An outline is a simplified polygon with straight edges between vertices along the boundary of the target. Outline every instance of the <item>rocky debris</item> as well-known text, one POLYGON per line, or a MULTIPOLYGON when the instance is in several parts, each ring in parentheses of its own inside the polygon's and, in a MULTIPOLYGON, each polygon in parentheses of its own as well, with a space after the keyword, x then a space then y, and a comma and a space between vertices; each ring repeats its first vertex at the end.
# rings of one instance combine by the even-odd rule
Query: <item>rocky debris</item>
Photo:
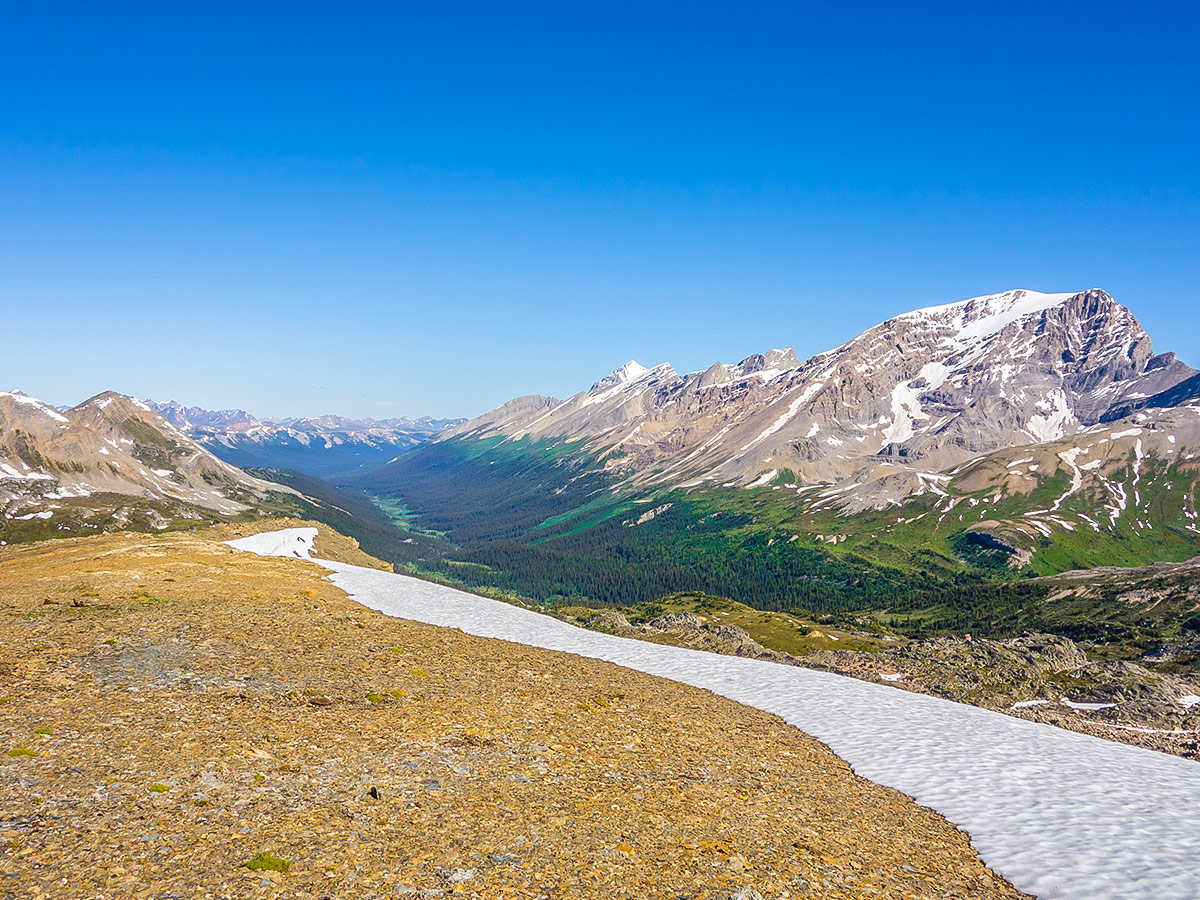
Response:
POLYGON ((1166 664, 1185 665, 1195 671, 1200 671, 1200 640, 1178 642, 1161 644, 1144 654, 1142 658, 1148 662, 1159 664, 1166 664))
POLYGON ((633 624, 617 610, 600 610, 585 618, 572 620, 585 627, 606 633, 627 637, 664 640, 675 645, 728 655, 774 660, 787 660, 786 655, 766 648, 756 641, 740 626, 704 623, 692 612, 667 613, 640 624, 633 624))
POLYGON ((1004 641, 971 637, 931 639, 873 653, 821 651, 796 662, 854 676, 895 682, 898 687, 971 704, 1189 758, 1200 759, 1200 709, 1190 709, 1180 702, 1184 697, 1200 693, 1200 681, 1157 672, 1135 662, 1093 660, 1072 640, 1056 635, 1029 633, 1004 641))
POLYGON ((1064 636, 1032 632, 1007 640, 988 640, 969 635, 913 641, 862 634, 881 644, 895 644, 878 650, 820 650, 798 657, 764 647, 740 627, 705 623, 692 612, 672 612, 637 625, 616 610, 602 610, 582 619, 564 617, 576 624, 610 634, 824 670, 875 681, 1044 722, 1111 740, 1138 745, 1188 758, 1200 758, 1200 704, 1188 706, 1180 700, 1200 693, 1200 641, 1160 646, 1143 658, 1153 669, 1134 661, 1090 659, 1084 649, 1064 636), (1072 708, 1065 701, 1082 706, 1112 706, 1108 709, 1072 708))
POLYGON ((103 536, 0 549, 0 890, 0 898, 163 897, 282 897, 636 898, 1004 898, 1020 896, 979 862, 963 832, 894 791, 863 781, 826 748, 775 718, 702 691, 599 662, 388 618, 350 602, 312 562, 241 555, 218 542, 236 536, 229 528, 187 534, 103 536))

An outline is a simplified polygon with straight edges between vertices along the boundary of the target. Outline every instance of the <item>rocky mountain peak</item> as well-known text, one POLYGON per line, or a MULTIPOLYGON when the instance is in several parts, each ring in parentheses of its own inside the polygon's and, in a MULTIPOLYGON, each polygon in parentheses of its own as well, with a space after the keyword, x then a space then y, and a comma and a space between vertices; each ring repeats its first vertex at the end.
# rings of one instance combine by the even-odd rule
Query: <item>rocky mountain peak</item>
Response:
POLYGON ((767 374, 773 375, 786 370, 799 367, 800 363, 795 354, 794 348, 789 347, 784 349, 772 349, 763 354, 755 354, 742 360, 737 366, 732 367, 731 374, 738 377, 745 377, 757 374, 761 376, 767 374))
POLYGON ((154 408, 169 421, 177 427, 185 431, 195 427, 206 428, 227 428, 239 426, 251 426, 259 423, 258 419, 246 411, 239 409, 209 410, 198 407, 186 407, 176 401, 169 401, 165 403, 156 403, 147 399, 146 403, 154 408))
POLYGON ((637 380, 650 371, 647 367, 643 366, 635 360, 631 360, 592 385, 587 393, 592 394, 600 393, 617 386, 637 380))
POLYGON ((1136 398, 1175 396, 1196 372, 1168 354, 1155 355, 1148 336, 1131 312, 1102 290, 1050 294, 1020 288, 894 316, 835 349, 799 363, 792 348, 749 356, 735 367, 718 364, 682 379, 667 365, 649 369, 632 361, 567 402, 521 415, 484 415, 455 432, 588 440, 594 452, 621 447, 608 464, 636 482, 685 485, 763 485, 785 470, 793 472, 799 485, 848 483, 861 493, 870 484, 886 485, 886 503, 933 487, 944 471, 1000 448, 1057 441, 1097 424, 1110 410, 1128 408, 1136 398))

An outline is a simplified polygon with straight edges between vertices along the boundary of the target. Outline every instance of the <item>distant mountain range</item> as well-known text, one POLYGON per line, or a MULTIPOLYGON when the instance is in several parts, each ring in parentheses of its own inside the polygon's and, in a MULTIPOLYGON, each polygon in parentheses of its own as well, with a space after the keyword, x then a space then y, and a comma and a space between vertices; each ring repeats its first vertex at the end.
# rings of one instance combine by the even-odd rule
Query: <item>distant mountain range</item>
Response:
POLYGON ((410 523, 459 547, 436 564, 453 577, 540 597, 577 595, 614 602, 654 599, 655 592, 704 589, 762 605, 888 603, 907 592, 986 581, 998 572, 1044 575, 1102 565, 1139 565, 1200 555, 1196 496, 1200 471, 1200 375, 1170 353, 1157 353, 1135 315, 1102 290, 1054 294, 1015 290, 897 315, 834 349, 800 362, 791 349, 778 349, 682 376, 669 365, 628 363, 567 400, 524 396, 453 428, 374 471, 341 481, 404 511, 410 523), (621 559, 620 573, 604 566, 604 560, 621 559))
POLYGON ((163 403, 145 401, 178 429, 225 461, 241 467, 264 467, 290 469, 318 477, 340 475, 363 466, 387 461, 445 429, 463 423, 463 419, 404 418, 355 420, 333 415, 272 420, 258 418, 241 409, 212 411, 194 407, 186 407, 174 401, 163 403))

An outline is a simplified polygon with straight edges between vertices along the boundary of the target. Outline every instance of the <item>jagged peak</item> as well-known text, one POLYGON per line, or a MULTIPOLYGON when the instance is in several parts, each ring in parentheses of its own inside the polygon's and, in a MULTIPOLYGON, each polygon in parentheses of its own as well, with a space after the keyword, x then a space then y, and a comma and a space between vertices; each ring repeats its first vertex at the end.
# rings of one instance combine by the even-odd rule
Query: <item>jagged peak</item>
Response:
POLYGON ((588 394, 606 390, 614 386, 637 380, 651 370, 634 360, 630 360, 597 382, 589 389, 588 394))

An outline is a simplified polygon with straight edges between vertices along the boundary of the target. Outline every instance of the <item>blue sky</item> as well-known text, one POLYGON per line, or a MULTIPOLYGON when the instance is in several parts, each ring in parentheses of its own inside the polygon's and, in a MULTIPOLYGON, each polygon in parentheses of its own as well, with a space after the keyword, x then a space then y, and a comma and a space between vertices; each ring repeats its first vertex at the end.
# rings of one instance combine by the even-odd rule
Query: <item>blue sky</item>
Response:
POLYGON ((106 389, 212 407, 239 406, 260 414, 473 415, 521 393, 572 394, 630 358, 692 370, 793 343, 802 358, 835 345, 896 312, 1014 287, 1056 291, 1103 287, 1135 311, 1160 348, 1200 366, 1195 287, 1200 281, 1200 11, 1185 2, 1142 8, 1107 3, 905 4, 448 4, 8 5, 0 29, 0 384, 66 404, 106 389))

